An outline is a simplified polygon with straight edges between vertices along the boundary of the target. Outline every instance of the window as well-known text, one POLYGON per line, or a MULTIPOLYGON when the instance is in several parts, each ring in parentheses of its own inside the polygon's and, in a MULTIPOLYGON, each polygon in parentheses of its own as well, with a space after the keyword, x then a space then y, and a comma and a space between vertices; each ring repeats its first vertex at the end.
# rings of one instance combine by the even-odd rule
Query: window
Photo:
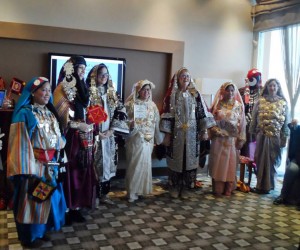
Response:
MULTIPOLYGON (((289 95, 288 88, 289 86, 292 90, 294 96, 295 95, 298 87, 294 82, 287 83, 285 74, 284 49, 283 38, 284 34, 283 29, 268 30, 270 31, 259 32, 258 37, 257 60, 257 67, 262 73, 262 78, 263 84, 267 79, 274 78, 279 80, 281 84, 284 95, 287 100, 289 104, 289 108, 291 111, 291 99, 289 95), (295 84, 292 88, 287 84, 295 84)), ((295 25, 287 28, 289 33, 287 34, 288 40, 288 45, 290 49, 289 54, 291 61, 292 67, 290 64, 291 71, 294 71, 292 75, 296 79, 300 79, 299 67, 300 63, 300 47, 299 43, 300 29, 300 25, 295 25)), ((282 152, 282 157, 281 166, 277 169, 277 173, 280 175, 284 174, 285 170, 285 160, 287 156, 287 148, 284 148, 282 152)), ((296 102, 294 106, 294 118, 300 122, 300 101, 298 97, 296 102)))
MULTIPOLYGON (((290 97, 288 93, 288 88, 284 71, 285 66, 284 65, 283 49, 282 38, 283 34, 282 29, 274 29, 276 30, 265 31, 259 33, 258 44, 257 67, 262 73, 263 83, 270 78, 277 78, 280 82, 282 86, 283 92, 291 108, 291 102, 290 97)), ((298 97, 294 110, 295 110, 294 117, 300 121, 300 102, 298 97)), ((289 41, 294 47, 298 42, 297 37, 289 41)), ((298 32, 300 25, 295 26, 291 27, 292 31, 298 32)), ((298 66, 300 58, 298 56, 297 60, 298 66)))

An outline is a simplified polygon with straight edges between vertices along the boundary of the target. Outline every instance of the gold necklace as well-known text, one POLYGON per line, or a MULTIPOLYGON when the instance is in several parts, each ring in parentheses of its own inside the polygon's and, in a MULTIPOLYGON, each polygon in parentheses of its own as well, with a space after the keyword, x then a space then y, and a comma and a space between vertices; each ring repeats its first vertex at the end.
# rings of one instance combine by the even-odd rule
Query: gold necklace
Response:
POLYGON ((225 109, 232 110, 233 107, 235 102, 234 103, 234 99, 233 101, 229 100, 228 101, 224 102, 226 101, 221 101, 220 103, 222 108, 223 106, 225 109))

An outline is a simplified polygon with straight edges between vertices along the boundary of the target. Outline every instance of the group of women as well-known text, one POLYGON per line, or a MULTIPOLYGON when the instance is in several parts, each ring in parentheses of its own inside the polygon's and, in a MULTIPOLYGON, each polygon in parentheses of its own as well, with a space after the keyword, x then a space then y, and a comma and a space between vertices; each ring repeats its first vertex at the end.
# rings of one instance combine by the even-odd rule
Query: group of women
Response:
MULTIPOLYGON (((98 197, 101 203, 114 204, 108 195, 110 188, 110 179, 115 176, 118 160, 118 145, 114 139, 117 134, 125 137, 126 155, 128 164, 125 181, 129 202, 134 202, 139 196, 151 193, 152 189, 151 154, 155 143, 165 145, 167 162, 169 169, 169 190, 172 198, 188 198, 195 186, 197 170, 199 163, 200 141, 211 139, 211 149, 209 163, 210 174, 212 178, 213 193, 217 196, 225 195, 230 196, 235 187, 235 180, 239 151, 245 141, 245 117, 243 101, 236 86, 230 82, 225 83, 220 87, 210 111, 194 84, 187 68, 180 68, 172 78, 165 97, 161 114, 152 99, 152 91, 155 85, 148 80, 142 80, 134 84, 132 93, 123 104, 117 94, 110 79, 108 68, 103 64, 94 66, 84 81, 86 62, 82 56, 72 56, 63 66, 52 99, 50 81, 43 77, 36 77, 27 83, 15 108, 9 137, 8 176, 14 183, 14 214, 19 238, 23 246, 38 247, 50 238, 45 233, 50 230, 59 230, 64 224, 86 221, 80 209, 86 207, 93 208, 98 197)), ((287 111, 286 102, 281 94, 279 82, 273 79, 266 83, 264 92, 256 106, 252 127, 257 136, 258 151, 256 155, 258 167, 258 179, 257 190, 268 191, 274 188, 274 170, 280 154, 279 150, 284 144, 287 134, 285 128, 287 111)))

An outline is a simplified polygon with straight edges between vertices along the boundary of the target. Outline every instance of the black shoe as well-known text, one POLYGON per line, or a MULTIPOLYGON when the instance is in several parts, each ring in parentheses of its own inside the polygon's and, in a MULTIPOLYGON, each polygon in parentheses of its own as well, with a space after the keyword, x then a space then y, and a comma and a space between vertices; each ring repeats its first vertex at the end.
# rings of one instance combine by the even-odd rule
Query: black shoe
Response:
POLYGON ((68 226, 72 225, 72 220, 70 212, 66 212, 65 215, 65 225, 68 226))
POLYGON ((43 245, 43 241, 39 239, 37 239, 31 242, 21 242, 21 245, 25 248, 31 248, 29 249, 34 248, 39 248, 43 245))
POLYGON ((252 192, 258 194, 269 194, 269 191, 259 189, 255 188, 251 189, 250 188, 250 192, 252 192))
POLYGON ((51 239, 49 235, 47 234, 45 234, 41 239, 42 241, 47 242, 51 241, 51 239))
POLYGON ((75 222, 81 223, 86 221, 86 220, 81 213, 80 210, 70 210, 71 220, 75 222))
POLYGON ((274 205, 287 204, 286 200, 280 196, 276 198, 273 202, 274 205))

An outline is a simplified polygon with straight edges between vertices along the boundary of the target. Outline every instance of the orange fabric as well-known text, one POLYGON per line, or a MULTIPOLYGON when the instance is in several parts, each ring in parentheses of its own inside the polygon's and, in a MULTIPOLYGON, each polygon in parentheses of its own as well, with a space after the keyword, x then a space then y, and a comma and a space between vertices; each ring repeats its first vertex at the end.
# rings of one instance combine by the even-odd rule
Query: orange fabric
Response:
POLYGON ((246 192, 244 193, 250 192, 250 187, 244 183, 240 181, 238 181, 237 184, 237 189, 241 191, 242 192, 246 192))
POLYGON ((241 156, 240 157, 240 163, 246 164, 250 164, 251 163, 251 159, 249 157, 241 156))

